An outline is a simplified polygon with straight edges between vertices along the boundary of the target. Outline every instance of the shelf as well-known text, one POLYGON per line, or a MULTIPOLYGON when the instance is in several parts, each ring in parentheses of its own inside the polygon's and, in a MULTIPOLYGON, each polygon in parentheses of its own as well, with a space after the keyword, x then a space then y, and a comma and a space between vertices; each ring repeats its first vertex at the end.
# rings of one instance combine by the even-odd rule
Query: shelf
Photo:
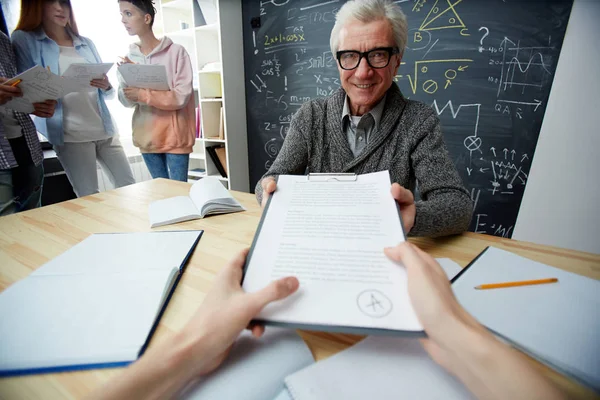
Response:
POLYGON ((224 139, 212 138, 203 138, 204 141, 218 143, 225 143, 226 141, 224 139))
POLYGON ((189 0, 174 0, 170 1, 162 1, 161 4, 162 8, 175 9, 177 9, 189 12, 191 11, 191 6, 189 0))
POLYGON ((194 153, 190 153, 189 157, 191 158, 189 159, 200 160, 205 160, 205 156, 202 154, 194 153))
POLYGON ((201 172, 193 171, 189 170, 191 171, 188 171, 188 176, 199 177, 205 177, 207 176, 205 172, 201 172))
POLYGON ((216 23, 212 23, 214 24, 209 24, 196 27, 195 30, 197 32, 207 32, 211 33, 218 34, 218 24, 216 23))
POLYGON ((199 101, 204 102, 222 102, 222 98, 200 98, 199 101))
POLYGON ((194 32, 194 28, 186 28, 186 29, 168 32, 165 33, 165 36, 171 37, 175 36, 175 37, 179 36, 180 37, 190 37, 190 40, 194 32))
POLYGON ((221 71, 219 70, 202 70, 198 71, 198 74, 221 74, 221 71))

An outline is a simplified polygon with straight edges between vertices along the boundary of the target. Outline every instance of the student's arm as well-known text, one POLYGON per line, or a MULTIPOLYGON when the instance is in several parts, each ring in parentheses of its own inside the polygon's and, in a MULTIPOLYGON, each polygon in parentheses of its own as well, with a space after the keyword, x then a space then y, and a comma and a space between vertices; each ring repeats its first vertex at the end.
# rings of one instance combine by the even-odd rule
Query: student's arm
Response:
POLYGON ((539 373, 527 359, 515 350, 499 341, 462 308, 455 298, 445 273, 434 259, 410 243, 403 243, 396 247, 385 250, 386 255, 395 262, 402 262, 407 271, 409 295, 415 311, 429 338, 422 340, 424 348, 435 361, 455 376, 479 399, 541 399, 548 400, 565 398, 564 394, 545 377, 539 373))
MULTIPOLYGON (((210 292, 204 299, 198 310, 181 332, 150 347, 146 353, 114 380, 91 395, 91 399, 152 399, 175 398, 178 393, 190 383, 214 370, 223 362, 237 337, 255 315, 269 303, 288 297, 298 289, 298 279, 290 277, 271 282, 266 288, 253 293, 245 293, 240 285, 243 267, 248 251, 244 250, 219 273, 210 292)), ((252 326, 253 336, 260 336, 264 331, 263 326, 252 326)))
POLYGON ((193 72, 189 56, 183 49, 178 55, 177 65, 177 69, 174 73, 174 85, 172 89, 167 91, 162 91, 147 89, 139 89, 138 98, 138 102, 163 110, 167 110, 172 111, 184 108, 193 95, 193 72))
POLYGON ((26 70, 31 68, 38 64, 41 64, 41 59, 35 59, 34 56, 35 50, 31 47, 33 42, 29 39, 29 33, 19 30, 17 30, 12 33, 11 39, 13 48, 16 58, 18 74, 26 70))

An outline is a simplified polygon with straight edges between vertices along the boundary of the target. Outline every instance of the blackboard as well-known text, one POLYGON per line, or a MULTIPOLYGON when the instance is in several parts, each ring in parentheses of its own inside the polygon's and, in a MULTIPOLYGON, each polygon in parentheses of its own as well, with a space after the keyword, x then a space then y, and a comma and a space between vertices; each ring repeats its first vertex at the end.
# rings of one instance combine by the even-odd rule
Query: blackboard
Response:
MULTIPOLYGON (((405 97, 421 101, 433 107, 439 116, 448 150, 475 205, 470 231, 511 237, 527 181, 573 1, 503 0, 397 0, 409 22, 408 44, 395 80, 405 97)), ((250 178, 252 188, 270 166, 280 150, 292 117, 302 103, 308 100, 329 95, 340 87, 337 63, 329 48, 329 40, 336 13, 345 1, 309 0, 243 0, 245 74, 250 178)))

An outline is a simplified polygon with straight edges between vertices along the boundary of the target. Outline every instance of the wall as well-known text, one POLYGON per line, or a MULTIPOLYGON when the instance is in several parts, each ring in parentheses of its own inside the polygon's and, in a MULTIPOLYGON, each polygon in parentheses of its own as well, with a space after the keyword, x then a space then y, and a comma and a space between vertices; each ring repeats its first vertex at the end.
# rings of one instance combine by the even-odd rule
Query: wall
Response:
POLYGON ((576 0, 573 7, 537 147, 513 236, 514 239, 585 251, 600 254, 600 193, 597 154, 600 150, 600 114, 597 109, 597 97, 600 92, 600 82, 597 77, 600 60, 599 26, 600 16, 600 3, 596 0, 576 0))

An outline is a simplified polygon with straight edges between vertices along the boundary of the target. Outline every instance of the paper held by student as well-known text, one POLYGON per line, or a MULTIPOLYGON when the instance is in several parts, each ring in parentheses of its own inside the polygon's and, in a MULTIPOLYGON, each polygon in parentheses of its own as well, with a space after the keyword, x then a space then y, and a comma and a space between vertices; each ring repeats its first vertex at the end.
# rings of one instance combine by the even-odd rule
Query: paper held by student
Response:
POLYGON ((271 324, 287 325, 299 328, 362 334, 422 334, 422 329, 408 297, 405 268, 387 259, 383 252, 384 247, 397 245, 405 239, 398 207, 391 194, 389 171, 368 174, 330 179, 325 176, 279 176, 276 191, 270 199, 264 213, 246 264, 242 288, 251 292, 258 290, 273 280, 285 276, 296 276, 300 282, 300 290, 286 300, 267 306, 256 319, 271 324))
POLYGON ((134 87, 146 89, 159 90, 166 91, 170 90, 167 78, 166 67, 163 65, 158 65, 136 64, 129 63, 125 64, 122 64, 117 68, 122 77, 128 87, 134 87))
POLYGON ((100 63, 96 64, 78 63, 70 65, 62 75, 65 79, 71 89, 75 91, 87 91, 96 90, 97 88, 90 85, 90 81, 94 79, 100 79, 109 72, 113 65, 113 63, 100 63))
POLYGON ((61 98, 66 94, 70 92, 63 78, 40 66, 36 65, 11 79, 4 84, 10 84, 18 80, 22 80, 18 85, 24 95, 21 97, 15 97, 2 106, 15 111, 26 113, 31 113, 35 111, 33 104, 47 100, 57 100, 61 98))

